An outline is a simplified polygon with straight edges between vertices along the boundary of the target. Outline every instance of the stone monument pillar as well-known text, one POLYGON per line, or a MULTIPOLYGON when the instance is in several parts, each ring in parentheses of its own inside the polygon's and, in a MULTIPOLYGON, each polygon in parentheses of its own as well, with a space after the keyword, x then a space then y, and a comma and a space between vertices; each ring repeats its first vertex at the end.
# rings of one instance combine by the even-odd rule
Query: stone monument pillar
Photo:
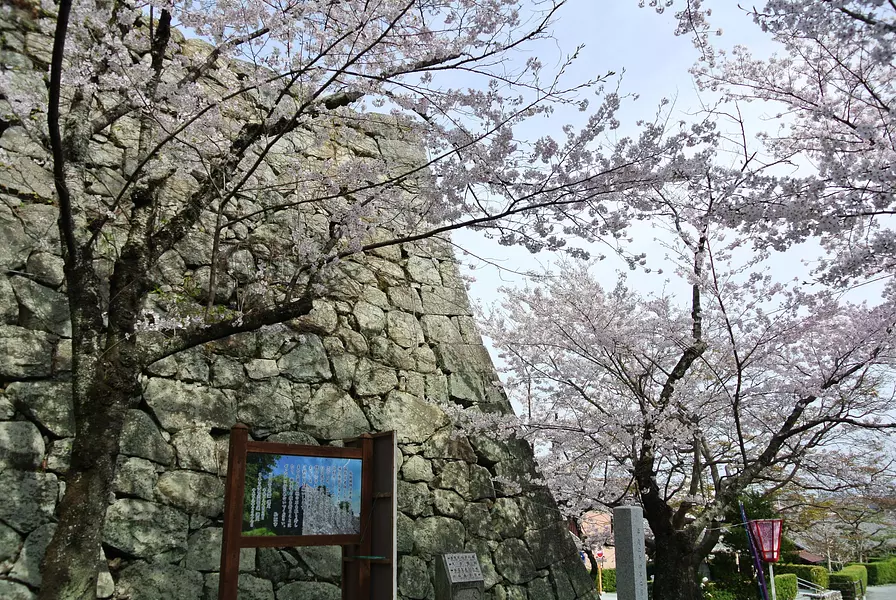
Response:
POLYGON ((616 507, 613 512, 613 523, 616 557, 616 574, 617 596, 618 600, 647 600, 646 554, 645 549, 645 538, 642 508, 635 506, 616 507))

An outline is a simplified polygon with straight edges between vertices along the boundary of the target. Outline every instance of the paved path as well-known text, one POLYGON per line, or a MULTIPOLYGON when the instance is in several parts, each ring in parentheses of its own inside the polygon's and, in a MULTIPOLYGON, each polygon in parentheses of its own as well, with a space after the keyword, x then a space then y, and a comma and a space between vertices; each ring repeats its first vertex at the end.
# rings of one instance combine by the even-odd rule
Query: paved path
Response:
POLYGON ((871 586, 867 589, 866 600, 896 600, 896 585, 887 585, 883 586, 871 586))
MULTIPOLYGON (((867 589, 866 600, 896 600, 896 585, 886 585, 884 586, 872 586, 867 589)), ((601 600, 617 600, 617 597, 615 593, 608 593, 606 592, 601 595, 601 600)))

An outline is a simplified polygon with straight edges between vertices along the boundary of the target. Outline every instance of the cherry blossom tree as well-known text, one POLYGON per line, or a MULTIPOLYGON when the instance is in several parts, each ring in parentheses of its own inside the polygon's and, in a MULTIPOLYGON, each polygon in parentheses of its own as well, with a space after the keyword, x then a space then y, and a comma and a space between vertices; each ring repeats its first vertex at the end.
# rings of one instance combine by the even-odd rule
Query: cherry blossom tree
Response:
POLYGON ((710 140, 712 130, 668 130, 648 122, 634 138, 602 145, 603 136, 618 127, 619 94, 602 88, 607 77, 567 84, 566 69, 572 56, 551 74, 535 59, 513 63, 513 52, 546 36, 564 1, 456 0, 164 2, 21 2, 4 6, 4 17, 53 38, 46 82, 10 64, 0 70, 0 87, 12 113, 3 123, 23 128, 37 149, 33 157, 3 155, 4 166, 14 168, 44 153, 53 170, 59 234, 72 327, 73 391, 76 434, 56 531, 44 560, 42 598, 86 599, 94 596, 103 520, 113 480, 125 412, 140 394, 139 375, 153 362, 203 343, 309 314, 315 301, 338 285, 340 269, 352 256, 466 227, 482 228, 505 244, 521 244, 532 250, 563 248, 571 240, 610 239, 628 223, 616 206, 625 190, 669 178, 668 166, 687 144, 710 140), (585 125, 523 144, 514 133, 526 122, 549 117, 557 107, 586 111, 585 125), (191 281, 158 281, 166 256, 183 243, 209 255, 207 268, 191 281), (378 127, 400 133, 420 154, 388 162, 378 147, 378 127), (265 248, 263 261, 249 263, 237 294, 222 292, 233 283, 230 270, 246 243, 265 248), (111 141, 121 152, 111 162, 97 151, 111 141), (272 235, 271 222, 289 233, 272 235))
POLYGON ((794 484, 815 490, 871 483, 869 472, 846 467, 876 461, 882 435, 896 426, 892 418, 895 307, 890 303, 872 305, 848 303, 834 291, 775 279, 767 264, 781 257, 740 252, 744 239, 726 240, 724 227, 717 225, 711 188, 726 190, 725 182, 709 175, 706 192, 679 204, 660 189, 658 205, 667 204, 667 226, 678 235, 669 250, 678 258, 676 278, 660 292, 645 295, 635 292, 622 276, 612 285, 587 263, 566 262, 531 286, 507 290, 506 300, 488 317, 486 330, 509 368, 507 388, 524 413, 519 431, 541 449, 542 473, 571 514, 632 501, 642 505, 655 540, 654 596, 660 600, 701 598, 697 569, 718 541, 725 515, 747 489, 771 492, 794 484), (674 293, 676 288, 688 289, 687 302, 674 293))
POLYGON ((727 102, 761 102, 771 118, 769 129, 758 136, 762 151, 802 167, 797 175, 778 187, 761 189, 734 199, 726 217, 729 223, 761 235, 757 238, 778 248, 816 236, 830 253, 818 270, 828 281, 844 283, 892 273, 896 235, 892 226, 895 156, 893 106, 896 96, 896 70, 894 64, 896 25, 896 3, 878 0, 769 0, 761 8, 743 8, 746 13, 783 48, 771 58, 756 58, 747 47, 737 46, 727 53, 712 46, 718 31, 712 25, 712 2, 701 0, 649 2, 660 13, 672 6, 678 23, 676 34, 690 36, 700 52, 700 60, 692 71, 701 89, 720 93, 727 102))
POLYGON ((813 512, 820 513, 816 521, 806 525, 800 534, 801 538, 811 545, 830 562, 834 560, 840 563, 849 561, 865 562, 874 557, 888 555, 896 544, 896 522, 894 518, 894 502, 892 498, 892 481, 886 495, 879 495, 882 485, 871 489, 859 487, 817 497, 813 505, 813 512))

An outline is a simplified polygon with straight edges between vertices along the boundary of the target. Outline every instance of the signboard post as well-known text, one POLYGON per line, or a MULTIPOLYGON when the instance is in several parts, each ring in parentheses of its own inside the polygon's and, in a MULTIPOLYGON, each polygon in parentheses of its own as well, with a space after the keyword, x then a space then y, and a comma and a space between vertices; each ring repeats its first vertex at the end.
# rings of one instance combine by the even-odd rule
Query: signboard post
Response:
POLYGON ((249 441, 246 425, 237 424, 232 428, 225 489, 225 507, 218 600, 237 600, 240 549, 252 547, 285 547, 315 545, 338 545, 343 547, 343 600, 366 600, 394 596, 395 580, 395 433, 368 434, 346 441, 345 447, 300 445, 249 441), (376 570, 375 586, 371 585, 371 560, 386 567, 376 570), (348 562, 356 568, 345 568, 348 562))

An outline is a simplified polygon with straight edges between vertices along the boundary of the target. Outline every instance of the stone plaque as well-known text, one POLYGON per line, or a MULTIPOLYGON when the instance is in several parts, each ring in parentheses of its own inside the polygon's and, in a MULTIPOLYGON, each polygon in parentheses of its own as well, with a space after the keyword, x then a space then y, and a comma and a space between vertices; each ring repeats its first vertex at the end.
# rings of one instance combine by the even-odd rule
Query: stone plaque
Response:
POLYGON ((476 554, 472 553, 465 553, 461 554, 448 554, 444 555, 448 575, 451 583, 458 583, 483 580, 483 575, 476 554))
POLYGON ((436 600, 481 600, 484 592, 484 578, 476 553, 455 553, 442 555, 436 566, 436 600))

